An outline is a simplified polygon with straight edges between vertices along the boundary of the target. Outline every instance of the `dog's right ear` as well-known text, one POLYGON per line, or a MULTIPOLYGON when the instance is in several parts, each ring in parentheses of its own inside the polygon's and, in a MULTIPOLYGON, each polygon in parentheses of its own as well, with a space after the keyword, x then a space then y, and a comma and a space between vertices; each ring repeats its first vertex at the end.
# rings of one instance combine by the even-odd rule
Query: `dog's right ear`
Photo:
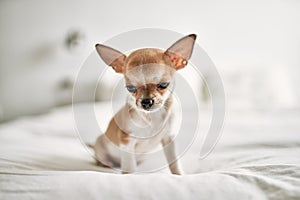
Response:
POLYGON ((95 46, 98 53, 102 59, 106 64, 110 66, 118 73, 123 73, 124 71, 124 64, 126 57, 126 55, 125 55, 119 51, 107 46, 100 44, 96 44, 96 46, 95 46))

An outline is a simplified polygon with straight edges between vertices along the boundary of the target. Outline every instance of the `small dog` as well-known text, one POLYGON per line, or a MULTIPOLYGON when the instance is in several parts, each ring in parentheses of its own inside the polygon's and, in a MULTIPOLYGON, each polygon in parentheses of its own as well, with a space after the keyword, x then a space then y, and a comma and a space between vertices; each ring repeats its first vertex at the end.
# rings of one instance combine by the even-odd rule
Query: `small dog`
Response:
POLYGON ((110 122, 105 134, 99 136, 94 147, 95 155, 99 164, 110 167, 120 166, 123 173, 131 173, 135 172, 137 165, 142 161, 140 154, 149 152, 161 144, 168 162, 170 171, 174 174, 183 174, 180 164, 176 157, 174 142, 175 134, 177 130, 175 130, 177 109, 172 93, 174 86, 174 72, 185 67, 188 61, 191 56, 196 38, 196 34, 190 34, 180 39, 165 51, 154 48, 147 48, 136 50, 128 56, 110 47, 100 44, 96 44, 96 50, 104 62, 113 68, 116 72, 124 75, 127 90, 130 94, 126 104, 118 111, 110 122))

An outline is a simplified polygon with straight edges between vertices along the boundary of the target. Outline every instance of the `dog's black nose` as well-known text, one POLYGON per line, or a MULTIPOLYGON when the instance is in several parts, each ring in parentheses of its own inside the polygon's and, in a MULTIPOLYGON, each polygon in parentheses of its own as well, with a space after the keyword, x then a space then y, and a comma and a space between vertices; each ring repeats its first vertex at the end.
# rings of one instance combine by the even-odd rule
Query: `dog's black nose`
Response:
POLYGON ((147 110, 151 108, 153 105, 154 104, 154 100, 151 98, 146 98, 142 100, 141 103, 142 107, 147 110))

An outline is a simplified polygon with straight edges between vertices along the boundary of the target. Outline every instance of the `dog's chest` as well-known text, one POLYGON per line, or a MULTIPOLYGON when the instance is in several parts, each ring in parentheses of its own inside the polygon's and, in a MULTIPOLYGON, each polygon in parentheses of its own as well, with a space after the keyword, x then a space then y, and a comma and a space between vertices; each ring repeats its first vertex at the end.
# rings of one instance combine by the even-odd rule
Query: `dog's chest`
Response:
POLYGON ((151 151, 160 145, 162 138, 169 134, 172 124, 169 115, 166 115, 169 113, 155 112, 157 113, 152 113, 147 115, 143 115, 135 118, 133 122, 131 123, 135 123, 131 130, 131 136, 135 138, 137 140, 136 147, 135 151, 138 152, 142 153, 143 152, 147 152, 151 151))
POLYGON ((169 118, 166 112, 155 112, 153 113, 145 113, 137 114, 129 120, 128 127, 130 134, 137 138, 142 139, 150 139, 158 134, 169 125, 169 118))
POLYGON ((130 135, 131 139, 136 140, 135 148, 136 152, 147 152, 151 151, 160 145, 162 138, 173 132, 175 122, 175 110, 172 106, 168 110, 162 109, 155 112, 147 113, 139 111, 129 112, 128 106, 125 106, 116 114, 115 119, 118 126, 121 130, 130 135))

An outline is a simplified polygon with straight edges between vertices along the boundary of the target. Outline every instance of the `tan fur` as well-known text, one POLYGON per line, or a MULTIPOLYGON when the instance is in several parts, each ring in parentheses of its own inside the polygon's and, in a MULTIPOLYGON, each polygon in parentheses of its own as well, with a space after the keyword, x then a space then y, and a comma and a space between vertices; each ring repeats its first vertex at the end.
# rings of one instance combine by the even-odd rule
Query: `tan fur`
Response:
POLYGON ((109 124, 108 128, 105 133, 106 136, 114 145, 119 146, 121 144, 128 144, 128 141, 130 136, 119 128, 116 123, 114 119, 112 119, 109 124))
POLYGON ((160 64, 164 64, 164 51, 160 50, 161 49, 146 48, 144 49, 136 50, 127 57, 125 61, 125 74, 133 68, 145 64, 153 63, 160 64))

